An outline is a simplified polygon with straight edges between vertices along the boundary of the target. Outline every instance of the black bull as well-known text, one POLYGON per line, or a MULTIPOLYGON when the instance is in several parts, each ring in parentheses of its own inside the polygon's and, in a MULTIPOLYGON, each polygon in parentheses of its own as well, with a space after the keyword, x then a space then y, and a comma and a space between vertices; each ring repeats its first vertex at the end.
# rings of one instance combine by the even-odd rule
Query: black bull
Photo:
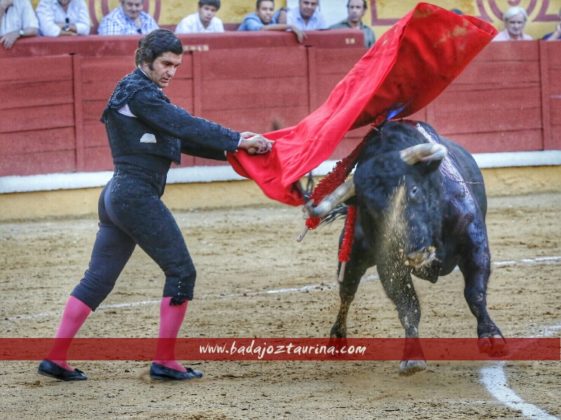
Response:
MULTIPOLYGON (((419 302, 410 275, 434 282, 441 276, 449 274, 458 265, 465 281, 464 296, 476 320, 480 351, 499 354, 505 349, 502 334, 488 314, 486 300, 487 285, 491 269, 491 260, 485 221, 487 206, 485 189, 481 173, 473 157, 462 147, 441 137, 428 124, 410 121, 387 123, 369 133, 354 175, 355 196, 349 200, 357 205, 357 221, 350 259, 345 266, 340 286, 341 307, 331 331, 331 337, 346 337, 346 318, 361 278, 369 267, 376 266, 384 290, 395 305, 407 338, 417 338, 421 313, 419 302)), ((422 355, 422 349, 407 346, 399 369, 404 375, 426 368, 422 355)))

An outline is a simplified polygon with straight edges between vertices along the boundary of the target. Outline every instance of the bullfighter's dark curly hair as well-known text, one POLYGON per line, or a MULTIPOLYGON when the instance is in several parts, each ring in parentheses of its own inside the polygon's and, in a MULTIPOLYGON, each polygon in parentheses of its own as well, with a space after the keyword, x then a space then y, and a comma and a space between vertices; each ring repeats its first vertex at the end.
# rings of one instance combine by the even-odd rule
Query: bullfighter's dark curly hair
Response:
POLYGON ((183 48, 181 42, 173 32, 165 29, 158 29, 151 32, 140 40, 135 55, 135 62, 137 66, 146 63, 152 66, 152 63, 160 56, 166 52, 171 52, 178 55, 183 54, 183 48))

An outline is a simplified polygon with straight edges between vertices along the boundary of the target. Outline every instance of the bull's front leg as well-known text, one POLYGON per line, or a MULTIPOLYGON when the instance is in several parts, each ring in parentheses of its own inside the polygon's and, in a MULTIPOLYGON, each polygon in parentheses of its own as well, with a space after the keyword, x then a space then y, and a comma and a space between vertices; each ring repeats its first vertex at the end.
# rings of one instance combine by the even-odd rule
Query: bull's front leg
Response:
POLYGON ((343 280, 339 285, 340 307, 335 321, 331 329, 330 336, 332 338, 347 338, 347 317, 350 306, 353 301, 361 279, 368 267, 366 265, 355 262, 351 259, 346 265, 343 280))
POLYGON ((503 354, 506 350, 506 343, 500 330, 491 318, 488 312, 486 299, 487 293, 487 286, 491 270, 490 266, 491 262, 486 232, 480 229, 475 232, 471 231, 472 237, 479 238, 479 241, 473 241, 472 254, 460 262, 459 267, 463 274, 465 283, 464 296, 472 314, 476 317, 477 323, 477 332, 479 339, 479 347, 480 351, 493 355, 498 355, 503 354))
MULTIPOLYGON (((373 265, 373 260, 369 258, 368 254, 361 245, 360 241, 355 238, 355 242, 349 260, 345 265, 342 282, 339 285, 340 307, 337 317, 331 329, 330 338, 347 338, 347 317, 350 306, 353 301, 361 279, 368 268, 373 265)), ((340 263, 338 272, 343 268, 340 263)))
POLYGON ((400 375, 410 375, 426 369, 426 361, 419 340, 419 326, 421 313, 419 301, 410 274, 406 269, 389 264, 391 265, 378 265, 378 271, 382 284, 387 295, 395 305, 397 310, 400 321, 405 331, 405 345, 402 359, 400 363, 400 375))

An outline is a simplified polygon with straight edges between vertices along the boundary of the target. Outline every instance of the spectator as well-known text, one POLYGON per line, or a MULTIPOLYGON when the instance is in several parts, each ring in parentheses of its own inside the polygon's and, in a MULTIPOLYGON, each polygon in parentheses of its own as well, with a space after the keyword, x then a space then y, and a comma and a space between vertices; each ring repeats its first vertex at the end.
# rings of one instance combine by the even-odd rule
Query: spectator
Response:
POLYGON ((367 9, 367 0, 347 0, 347 8, 348 18, 342 21, 329 27, 329 29, 353 29, 362 30, 364 37, 364 41, 365 47, 369 48, 375 43, 375 36, 371 28, 366 25, 361 21, 367 9))
POLYGON ((285 7, 281 7, 279 10, 274 13, 273 18, 273 23, 286 24, 287 24, 287 15, 288 9, 285 7))
POLYGON ((547 34, 543 37, 543 39, 548 41, 561 40, 561 8, 559 11, 559 17, 560 21, 557 25, 554 32, 547 34))
POLYGON ((327 29, 327 25, 324 18, 318 9, 319 4, 319 0, 299 0, 299 5, 298 9, 289 9, 287 13, 287 25, 295 26, 302 31, 320 30, 327 29))
POLYGON ((20 37, 29 37, 37 35, 39 24, 30 1, 28 0, 0 0, 0 43, 5 49, 10 49, 20 37))
POLYGON ((89 35, 90 31, 91 23, 87 5, 85 0, 40 0, 36 10, 40 31, 43 36, 55 37, 60 36, 89 35))
POLYGON ((273 22, 274 8, 274 0, 256 0, 256 11, 246 16, 238 28, 238 31, 282 31, 291 30, 295 35, 299 43, 302 43, 305 37, 304 32, 300 30, 295 26, 291 26, 285 23, 283 24, 273 22))
POLYGON ((527 22, 528 16, 524 8, 517 6, 511 7, 504 13, 503 18, 505 29, 497 34, 493 40, 494 41, 509 41, 532 40, 533 38, 529 35, 524 33, 524 29, 527 22))
POLYGON ((159 28, 154 18, 147 13, 143 11, 143 0, 120 0, 121 5, 115 9, 103 18, 99 26, 98 31, 99 35, 142 35, 147 34, 159 28))
POLYGON ((224 32, 224 27, 222 22, 219 18, 215 16, 221 5, 220 0, 199 0, 197 13, 186 16, 177 26, 175 32, 177 34, 194 33, 219 33, 224 32))

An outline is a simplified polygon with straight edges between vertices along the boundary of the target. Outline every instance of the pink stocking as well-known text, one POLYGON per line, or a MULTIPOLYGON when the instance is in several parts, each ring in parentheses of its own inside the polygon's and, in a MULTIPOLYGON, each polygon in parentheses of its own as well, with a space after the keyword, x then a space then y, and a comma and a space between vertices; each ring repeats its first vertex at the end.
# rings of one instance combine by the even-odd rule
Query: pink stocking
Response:
POLYGON ((180 305, 170 305, 171 297, 164 297, 161 302, 160 309, 160 320, 159 337, 156 355, 154 362, 175 370, 183 372, 187 370, 183 366, 175 360, 175 342, 183 321, 188 305, 188 300, 180 305))
POLYGON ((48 359, 49 359, 63 368, 72 370, 67 361, 67 354, 72 340, 91 312, 91 308, 77 298, 70 296, 67 301, 62 317, 61 321, 55 336, 55 343, 49 354, 48 359))

